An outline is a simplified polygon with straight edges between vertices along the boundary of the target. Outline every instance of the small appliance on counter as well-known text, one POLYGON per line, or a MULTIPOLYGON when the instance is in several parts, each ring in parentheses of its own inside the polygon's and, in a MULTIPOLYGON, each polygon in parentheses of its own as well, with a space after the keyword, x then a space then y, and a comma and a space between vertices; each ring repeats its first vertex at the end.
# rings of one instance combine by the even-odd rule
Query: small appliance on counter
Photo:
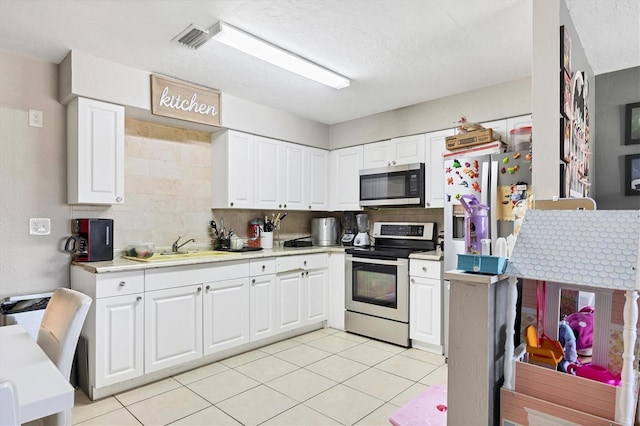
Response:
POLYGON ((73 254, 75 261, 85 262, 104 261, 108 261, 113 260, 113 219, 108 219, 85 218, 83 219, 76 219, 72 221, 73 235, 68 238, 65 244, 65 251, 73 254))
POLYGON ((357 231, 355 219, 355 214, 352 212, 344 212, 342 216, 342 222, 343 234, 341 240, 342 245, 347 246, 353 246, 354 241, 357 231))
POLYGON ((357 247, 368 247, 370 244, 370 239, 368 231, 369 227, 369 219, 367 214, 358 214, 355 216, 358 234, 357 233, 352 244, 357 247))
POLYGON ((332 217, 327 217, 323 218, 315 218, 311 220, 311 239, 314 246, 332 246, 338 244, 338 223, 336 219, 332 217))

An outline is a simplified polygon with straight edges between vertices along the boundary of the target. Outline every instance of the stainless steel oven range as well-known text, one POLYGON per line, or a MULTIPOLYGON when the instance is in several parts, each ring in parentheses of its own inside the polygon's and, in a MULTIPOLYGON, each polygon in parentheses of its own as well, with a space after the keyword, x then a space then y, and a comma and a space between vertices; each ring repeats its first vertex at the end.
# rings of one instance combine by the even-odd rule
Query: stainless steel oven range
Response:
POLYGON ((345 327, 346 331, 406 347, 410 347, 409 330, 409 255, 414 252, 435 250, 437 232, 435 223, 375 222, 373 228, 373 236, 375 240, 375 246, 346 249, 345 282, 346 296, 345 327))

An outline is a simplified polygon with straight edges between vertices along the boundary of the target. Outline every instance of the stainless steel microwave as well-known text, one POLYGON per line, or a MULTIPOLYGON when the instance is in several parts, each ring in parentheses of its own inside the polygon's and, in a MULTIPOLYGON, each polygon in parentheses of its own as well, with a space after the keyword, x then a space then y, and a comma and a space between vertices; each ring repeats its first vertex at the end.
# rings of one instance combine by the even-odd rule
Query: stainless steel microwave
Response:
POLYGON ((410 164, 371 169, 360 170, 360 207, 425 207, 425 163, 420 163, 410 164))

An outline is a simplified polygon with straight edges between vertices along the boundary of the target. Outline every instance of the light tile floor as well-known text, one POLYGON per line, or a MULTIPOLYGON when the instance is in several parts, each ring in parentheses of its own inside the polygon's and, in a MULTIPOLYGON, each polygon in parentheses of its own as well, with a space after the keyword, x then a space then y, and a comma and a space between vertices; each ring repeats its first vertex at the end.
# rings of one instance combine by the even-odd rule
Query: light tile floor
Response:
POLYGON ((75 406, 72 412, 72 423, 83 425, 288 425, 389 425, 388 418, 396 410, 430 385, 447 383, 447 368, 444 357, 415 349, 407 349, 332 329, 322 329, 283 341, 205 366, 147 385, 96 401, 90 401, 81 391, 77 391, 75 406))

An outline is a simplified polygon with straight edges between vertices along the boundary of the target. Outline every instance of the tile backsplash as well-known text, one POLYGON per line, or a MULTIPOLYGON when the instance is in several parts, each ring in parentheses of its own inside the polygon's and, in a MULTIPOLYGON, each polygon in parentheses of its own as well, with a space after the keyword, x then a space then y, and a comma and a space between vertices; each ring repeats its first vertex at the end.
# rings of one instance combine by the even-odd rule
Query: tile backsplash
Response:
MULTIPOLYGON (((248 221, 254 218, 272 217, 277 211, 225 209, 211 209, 211 134, 207 132, 183 129, 127 118, 125 122, 125 205, 91 206, 77 205, 71 206, 72 218, 93 217, 114 219, 114 245, 116 250, 125 248, 127 244, 138 241, 153 242, 158 247, 168 247, 181 235, 183 240, 196 238, 195 248, 211 248, 214 243, 209 221, 215 219, 220 229, 223 218, 227 230, 233 229, 240 237, 247 236, 248 221)), ((375 221, 419 221, 436 222, 439 230, 443 229, 443 209, 401 208, 388 209, 366 209, 371 224, 375 221)), ((310 235, 312 218, 325 217, 341 217, 341 212, 321 212, 289 211, 287 216, 281 223, 279 235, 281 241, 310 235)))

